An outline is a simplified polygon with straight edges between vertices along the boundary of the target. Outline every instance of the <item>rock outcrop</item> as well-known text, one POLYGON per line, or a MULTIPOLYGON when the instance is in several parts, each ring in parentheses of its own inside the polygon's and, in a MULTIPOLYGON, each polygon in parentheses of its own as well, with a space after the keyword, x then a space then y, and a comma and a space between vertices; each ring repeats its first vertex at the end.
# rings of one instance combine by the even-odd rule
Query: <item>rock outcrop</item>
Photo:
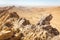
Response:
MULTIPOLYGON (((3 22, 3 24, 1 23, 2 25, 0 26, 0 40, 51 40, 54 37, 60 34, 59 33, 58 30, 56 28, 54 28, 50 25, 50 20, 52 19, 52 15, 51 14, 47 14, 43 16, 43 18, 41 19, 41 21, 39 21, 39 23, 37 25, 34 25, 29 22, 30 21, 24 18, 21 18, 19 17, 16 12, 13 12, 8 14, 9 16, 6 17, 6 15, 3 15, 5 19, 5 21, 3 20, 3 21, 0 21, 0 22, 3 22), (3 21, 4 21, 4 22, 3 21)), ((0 20, 2 19, 0 18, 0 20)))

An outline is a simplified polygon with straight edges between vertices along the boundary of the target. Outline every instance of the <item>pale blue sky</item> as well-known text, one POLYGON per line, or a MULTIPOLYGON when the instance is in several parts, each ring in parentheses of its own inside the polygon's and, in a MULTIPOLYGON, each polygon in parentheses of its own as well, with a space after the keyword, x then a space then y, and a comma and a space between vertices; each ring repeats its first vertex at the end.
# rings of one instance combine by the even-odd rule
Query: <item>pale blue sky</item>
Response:
POLYGON ((11 5, 24 6, 60 6, 60 0, 0 0, 0 6, 7 5, 11 5))

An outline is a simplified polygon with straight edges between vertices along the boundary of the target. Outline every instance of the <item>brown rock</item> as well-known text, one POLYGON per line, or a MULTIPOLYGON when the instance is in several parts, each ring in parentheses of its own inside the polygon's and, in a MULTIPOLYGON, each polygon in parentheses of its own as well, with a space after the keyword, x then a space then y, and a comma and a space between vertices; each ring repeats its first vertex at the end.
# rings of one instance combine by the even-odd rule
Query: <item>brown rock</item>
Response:
POLYGON ((20 22, 19 21, 20 25, 25 25, 23 26, 28 25, 30 24, 29 20, 24 19, 26 18, 22 18, 19 20, 20 22))
POLYGON ((50 14, 44 14, 46 15, 42 15, 41 19, 38 24, 39 25, 51 24, 50 23, 51 18, 52 20, 52 15, 50 14))
POLYGON ((19 18, 18 14, 16 12, 12 12, 11 14, 10 12, 10 18, 19 18))

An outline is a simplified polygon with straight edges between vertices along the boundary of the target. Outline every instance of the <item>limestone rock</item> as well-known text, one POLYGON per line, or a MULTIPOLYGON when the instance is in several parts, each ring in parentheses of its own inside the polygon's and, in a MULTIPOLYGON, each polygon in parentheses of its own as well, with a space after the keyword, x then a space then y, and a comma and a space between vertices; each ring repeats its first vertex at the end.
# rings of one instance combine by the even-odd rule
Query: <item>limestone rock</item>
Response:
MULTIPOLYGON (((18 16, 16 12, 9 13, 8 16, 6 16, 7 14, 6 13, 4 17, 3 16, 1 17, 2 19, 5 18, 5 21, 3 20, 4 22, 3 22, 4 24, 0 27, 2 29, 0 30, 0 40, 50 40, 51 38, 54 39, 55 36, 59 35, 59 33, 58 30, 56 28, 54 28, 50 25, 50 20, 52 19, 52 15, 51 14, 46 14, 41 18, 41 21, 38 23, 38 25, 33 25, 33 24, 30 24, 30 22, 29 22, 30 21, 24 18, 21 18, 18 16), (5 22, 5 23, 4 22, 5 22)), ((1 22, 1 21, 0 21, 1 22)))

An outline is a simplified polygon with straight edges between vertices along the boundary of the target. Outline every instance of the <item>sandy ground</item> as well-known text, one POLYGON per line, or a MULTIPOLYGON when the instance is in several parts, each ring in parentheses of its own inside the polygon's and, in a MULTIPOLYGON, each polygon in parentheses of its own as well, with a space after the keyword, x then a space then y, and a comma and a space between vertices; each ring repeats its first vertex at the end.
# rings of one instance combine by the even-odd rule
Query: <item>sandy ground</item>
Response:
POLYGON ((35 8, 31 8, 19 7, 15 7, 11 9, 10 8, 9 12, 17 12, 17 14, 21 17, 23 17, 29 20, 31 22, 29 23, 36 24, 37 24, 43 14, 47 13, 51 13, 53 15, 53 19, 51 21, 51 25, 56 28, 60 31, 60 7, 50 7, 42 8, 38 7, 40 8, 35 7, 37 8, 33 7, 35 8))

